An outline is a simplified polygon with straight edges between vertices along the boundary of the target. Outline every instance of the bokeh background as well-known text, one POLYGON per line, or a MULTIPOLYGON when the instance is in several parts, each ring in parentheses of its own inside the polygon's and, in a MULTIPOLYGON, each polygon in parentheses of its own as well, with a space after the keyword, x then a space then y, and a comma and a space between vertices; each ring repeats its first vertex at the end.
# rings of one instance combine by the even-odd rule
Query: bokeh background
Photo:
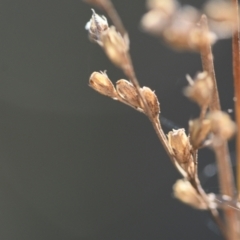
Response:
MULTIPOLYGON (((97 93, 88 87, 88 78, 93 71, 107 70, 109 76, 114 82, 124 77, 123 73, 112 65, 98 46, 89 42, 84 26, 91 16, 91 8, 80 0, 1 0, 0 5, 0 198, 0 238, 6 240, 100 240, 153 240, 222 239, 216 227, 207 213, 192 209, 175 200, 172 195, 172 186, 180 176, 172 166, 146 117, 130 108, 97 93)), ((138 23, 145 11, 145 0, 115 0, 114 2, 130 35, 132 57, 140 83, 155 90, 160 102, 165 131, 169 131, 173 127, 187 127, 188 120, 197 116, 199 108, 182 96, 182 89, 187 83, 184 76, 188 73, 193 77, 197 71, 201 71, 201 64, 199 55, 195 53, 176 53, 159 40, 142 32, 138 23)), ((231 66, 231 43, 229 39, 218 43, 213 48, 222 106, 224 110, 233 109, 233 96, 231 66)), ((209 150, 203 150, 200 154, 200 177, 207 192, 218 192, 219 188, 216 181, 213 153, 209 150)), ((188 3, 199 7, 204 2, 193 0, 188 3)), ((235 150, 231 148, 233 156, 235 150)))

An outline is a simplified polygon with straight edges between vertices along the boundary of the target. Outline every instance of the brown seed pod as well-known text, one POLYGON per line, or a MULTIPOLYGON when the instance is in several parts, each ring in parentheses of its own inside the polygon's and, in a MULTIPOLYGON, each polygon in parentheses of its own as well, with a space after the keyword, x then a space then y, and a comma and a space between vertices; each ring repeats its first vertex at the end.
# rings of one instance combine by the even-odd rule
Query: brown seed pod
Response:
POLYGON ((207 119, 209 119, 211 123, 211 130, 215 135, 217 137, 220 139, 224 140, 228 140, 229 139, 235 134, 236 130, 236 124, 233 122, 228 114, 221 111, 215 111, 213 112, 212 112, 207 115, 207 119))
POLYGON ((185 129, 181 128, 183 129, 174 130, 169 132, 168 135, 167 134, 169 144, 171 147, 178 163, 181 164, 183 163, 186 164, 190 161, 191 157, 191 146, 188 138, 185 132, 185 129))
POLYGON ((185 88, 184 91, 185 96, 186 96, 197 103, 201 107, 206 106, 210 103, 212 95, 213 87, 213 83, 211 77, 206 73, 208 72, 203 72, 198 74, 194 80, 193 84, 190 85, 185 88))
POLYGON ((189 122, 189 126, 190 142, 194 149, 197 149, 202 146, 203 143, 209 133, 211 129, 211 121, 208 119, 198 120, 200 119, 196 119, 194 120, 190 120, 189 122))
POLYGON ((184 179, 179 179, 173 186, 173 191, 174 197, 181 201, 182 202, 191 206, 197 209, 206 210, 208 209, 208 202, 207 204, 204 200, 197 192, 190 183, 190 182, 184 179))
POLYGON ((128 81, 124 79, 123 79, 116 81, 116 87, 118 95, 130 105, 136 108, 141 108, 141 105, 139 99, 138 94, 134 86, 128 81))
POLYGON ((85 29, 88 30, 89 34, 89 36, 90 40, 94 41, 100 44, 101 46, 100 38, 101 40, 101 34, 106 31, 109 27, 108 28, 108 23, 106 17, 104 16, 99 16, 99 15, 95 13, 94 9, 92 9, 93 14, 89 22, 86 24, 85 29))
MULTIPOLYGON (((158 116, 160 112, 160 105, 157 97, 155 93, 151 89, 147 87, 144 87, 139 90, 141 91, 144 98, 145 98, 146 102, 147 103, 152 115, 154 118, 158 117, 158 116)), ((142 107, 144 110, 144 107, 142 103, 142 107)))
POLYGON ((114 98, 116 98, 117 94, 117 93, 114 86, 111 81, 108 77, 106 73, 104 72, 93 72, 90 77, 89 80, 89 86, 91 87, 98 92, 104 95, 114 98))
POLYGON ((128 58, 127 54, 128 50, 128 43, 125 38, 122 37, 120 33, 116 31, 115 27, 111 26, 113 27, 111 27, 101 35, 101 43, 104 50, 109 59, 117 66, 121 68, 124 68, 128 62, 128 58))

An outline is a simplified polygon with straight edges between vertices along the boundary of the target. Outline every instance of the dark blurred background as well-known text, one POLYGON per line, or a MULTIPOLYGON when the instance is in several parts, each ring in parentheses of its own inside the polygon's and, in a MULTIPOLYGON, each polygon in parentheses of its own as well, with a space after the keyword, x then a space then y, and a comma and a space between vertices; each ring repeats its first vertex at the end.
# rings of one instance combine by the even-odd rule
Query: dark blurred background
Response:
MULTIPOLYGON (((195 210, 175 200, 172 195, 172 186, 180 176, 171 164, 146 117, 130 108, 97 93, 88 87, 88 78, 93 71, 107 70, 110 79, 114 82, 124 77, 123 73, 112 65, 98 46, 89 42, 84 26, 91 16, 91 7, 78 0, 1 0, 0 5, 0 198, 0 239, 9 240, 96 240, 100 239, 111 240, 183 240, 222 239, 208 213, 195 210)), ((184 76, 188 73, 193 77, 197 71, 201 71, 200 55, 192 53, 176 53, 159 40, 142 32, 139 25, 140 17, 146 12, 144 0, 118 0, 114 2, 130 35, 132 57, 140 83, 155 90, 160 102, 165 131, 169 131, 173 126, 186 127, 189 119, 197 116, 199 110, 197 106, 186 99, 182 94, 182 89, 187 83, 184 76)), ((231 66, 231 43, 229 39, 218 43, 213 48, 222 106, 224 110, 233 108, 233 96, 231 66)), ((209 150, 202 150, 200 154, 200 177, 207 192, 218 192, 219 188, 216 180, 213 153, 209 150)), ((199 7, 204 2, 193 0, 189 4, 199 7)))

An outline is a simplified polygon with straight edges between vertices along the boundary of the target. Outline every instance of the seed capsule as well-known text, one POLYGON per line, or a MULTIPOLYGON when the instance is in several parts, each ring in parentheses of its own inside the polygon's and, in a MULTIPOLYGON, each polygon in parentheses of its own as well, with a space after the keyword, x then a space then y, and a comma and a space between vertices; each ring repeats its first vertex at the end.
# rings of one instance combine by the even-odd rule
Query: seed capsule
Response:
MULTIPOLYGON (((147 87, 144 87, 139 90, 143 93, 142 94, 146 101, 151 112, 153 117, 158 117, 158 116, 160 112, 159 102, 157 97, 156 95, 151 89, 147 87)), ((144 106, 141 107, 144 109, 144 106)))
POLYGON ((207 117, 210 120, 211 124, 211 131, 219 138, 223 140, 227 140, 231 138, 234 134, 236 131, 236 124, 233 122, 228 114, 220 111, 215 111, 208 114, 207 117))
POLYGON ((99 16, 98 13, 97 15, 93 9, 92 8, 93 13, 91 18, 87 24, 86 23, 85 29, 88 30, 89 34, 90 41, 91 40, 97 42, 101 45, 100 43, 101 35, 102 33, 108 29, 108 24, 107 20, 105 16, 99 16))
POLYGON ((198 119, 193 120, 189 121, 189 126, 190 142, 194 149, 200 148, 209 133, 211 129, 211 121, 208 119, 204 119, 201 121, 198 119))
POLYGON ((114 98, 116 98, 117 94, 116 90, 115 90, 114 86, 111 81, 108 77, 106 73, 104 72, 93 72, 90 77, 89 82, 89 86, 91 87, 98 92, 104 95, 114 98))
POLYGON ((196 102, 201 107, 205 106, 209 104, 211 100, 213 88, 213 84, 212 80, 208 74, 206 73, 208 72, 204 72, 197 74, 197 75, 192 85, 190 85, 184 89, 184 94, 192 100, 196 102))
POLYGON ((122 79, 117 81, 116 86, 117 91, 120 97, 125 100, 128 104, 136 108, 141 108, 141 105, 138 96, 138 94, 135 88, 129 81, 122 79))
POLYGON ((181 164, 183 163, 185 164, 189 162, 191 158, 191 154, 190 149, 191 151, 191 146, 189 140, 189 139, 186 134, 184 129, 182 128, 183 129, 174 130, 169 132, 167 136, 168 138, 169 145, 170 145, 175 155, 176 159, 180 165, 181 164))
POLYGON ((208 208, 207 204, 203 199, 196 191, 190 183, 189 181, 183 179, 179 179, 173 186, 173 191, 174 197, 181 201, 182 202, 191 206, 198 209, 205 210, 208 208))

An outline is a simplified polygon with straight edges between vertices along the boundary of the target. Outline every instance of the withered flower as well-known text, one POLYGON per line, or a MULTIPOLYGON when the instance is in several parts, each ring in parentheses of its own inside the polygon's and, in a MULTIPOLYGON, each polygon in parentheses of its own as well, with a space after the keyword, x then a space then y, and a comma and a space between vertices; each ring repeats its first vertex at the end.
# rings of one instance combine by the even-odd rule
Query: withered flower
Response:
POLYGON ((117 92, 121 98, 127 102, 130 105, 136 108, 141 108, 141 105, 138 96, 138 94, 134 86, 128 81, 123 79, 116 81, 116 86, 117 92))
POLYGON ((211 77, 206 73, 208 72, 204 72, 197 74, 197 75, 194 81, 194 82, 184 89, 184 94, 192 100, 196 102, 201 107, 206 106, 210 103, 212 95, 213 87, 213 83, 211 77))
POLYGON ((117 93, 114 87, 114 86, 111 81, 108 77, 106 73, 104 72, 93 72, 90 77, 89 82, 89 86, 91 87, 98 92, 102 94, 110 97, 115 99, 117 95, 117 93))
POLYGON ((189 49, 192 50, 197 51, 201 51, 202 47, 204 47, 207 45, 212 45, 216 42, 217 38, 216 34, 214 32, 207 30, 204 31, 200 26, 196 25, 194 28, 193 27, 189 33, 189 49))
POLYGON ((219 38, 227 38, 232 36, 232 32, 237 29, 237 22, 234 4, 230 1, 220 0, 211 0, 206 3, 204 10, 208 16, 210 28, 217 34, 219 38))
MULTIPOLYGON (((153 117, 158 117, 158 116, 160 112, 159 102, 157 97, 155 93, 151 89, 147 87, 144 87, 139 90, 141 91, 144 98, 145 98, 146 102, 147 103, 153 117)), ((144 105, 142 108, 144 109, 144 105)))
POLYGON ((147 3, 147 8, 152 10, 158 10, 160 12, 164 12, 166 15, 171 16, 174 14, 178 7, 178 2, 174 0, 148 0, 147 3))
POLYGON ((171 22, 167 28, 163 30, 163 37, 165 41, 173 47, 177 49, 182 50, 188 49, 190 48, 189 43, 189 35, 191 31, 195 28, 200 15, 196 9, 190 6, 187 6, 180 8, 175 14, 171 22))
POLYGON ((190 162, 191 158, 191 146, 188 138, 185 132, 185 129, 181 128, 183 129, 174 130, 174 129, 167 134, 169 145, 170 145, 177 160, 179 164, 186 164, 190 162))
POLYGON ((144 15, 141 20, 141 25, 144 31, 145 31, 154 35, 160 36, 162 32, 166 27, 169 23, 169 17, 166 13, 162 12, 159 12, 159 10, 155 10, 155 9, 150 11, 145 14, 144 15))
POLYGON ((145 14, 142 18, 141 23, 143 30, 152 34, 161 36, 163 30, 168 26, 171 21, 173 16, 177 10, 178 6, 178 3, 174 0, 148 0, 147 3, 147 8, 151 10, 145 14))
POLYGON ((101 41, 100 43, 101 38, 101 34, 109 28, 107 20, 105 16, 99 16, 99 15, 95 13, 94 9, 92 9, 93 14, 89 22, 86 24, 85 29, 88 30, 89 34, 89 36, 90 40, 94 41, 100 44, 101 46, 101 41))
POLYGON ((199 120, 201 119, 196 119, 194 120, 189 121, 189 126, 190 142, 194 149, 197 149, 202 146, 202 145, 204 141, 207 137, 211 129, 211 121, 208 119, 199 120))
POLYGON ((215 111, 208 114, 207 117, 211 122, 211 130, 219 139, 226 140, 230 139, 235 133, 236 131, 236 124, 233 122, 228 114, 221 111, 215 111))
POLYGON ((182 202, 191 206, 198 209, 205 210, 208 208, 208 203, 206 203, 203 199, 197 192, 190 183, 190 182, 184 179, 179 179, 173 186, 173 191, 174 197, 181 201, 182 202))
POLYGON ((114 26, 111 26, 110 28, 101 35, 101 38, 102 46, 106 54, 111 61, 116 65, 121 68, 124 68, 128 62, 128 58, 127 53, 129 48, 128 44, 124 38, 123 38, 119 32, 117 32, 114 26))

